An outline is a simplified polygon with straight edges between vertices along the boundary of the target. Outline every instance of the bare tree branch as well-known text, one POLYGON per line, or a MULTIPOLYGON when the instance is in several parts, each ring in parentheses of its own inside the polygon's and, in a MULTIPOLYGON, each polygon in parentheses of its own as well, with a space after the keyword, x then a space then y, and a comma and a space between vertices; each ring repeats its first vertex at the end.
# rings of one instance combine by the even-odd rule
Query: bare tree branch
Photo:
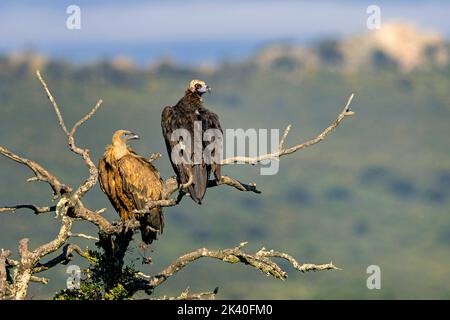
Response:
POLYGON ((37 70, 36 74, 43 87, 46 92, 48 97, 52 104, 55 112, 58 118, 60 126, 66 134, 68 138, 68 143, 71 151, 82 156, 85 162, 89 169, 89 176, 84 183, 80 185, 73 196, 78 199, 80 198, 96 184, 98 176, 97 168, 93 161, 90 159, 89 149, 86 148, 84 149, 77 146, 74 139, 74 135, 79 127, 91 118, 97 111, 101 106, 103 101, 100 99, 89 113, 77 122, 76 122, 74 126, 69 133, 66 126, 62 116, 59 108, 48 86, 45 81, 42 77, 39 70, 37 70))
POLYGON ((33 266, 38 263, 41 258, 57 250, 67 241, 72 224, 72 220, 63 212, 61 215, 61 226, 58 234, 54 240, 40 246, 33 251, 30 251, 28 246, 29 240, 25 238, 19 242, 19 248, 20 262, 17 267, 17 271, 14 278, 13 294, 13 298, 17 300, 25 299, 29 283, 33 275, 33 266))
POLYGON ((72 138, 72 143, 69 145, 72 145, 72 148, 76 148, 75 142, 74 142, 73 138, 78 128, 86 122, 92 118, 92 117, 98 110, 101 106, 103 102, 103 100, 101 99, 99 99, 96 104, 89 113, 82 118, 74 125, 69 134, 69 140, 71 136, 72 138))
POLYGON ((85 208, 81 201, 77 201, 76 210, 70 213, 74 218, 79 218, 83 220, 88 221, 92 223, 98 227, 101 231, 107 234, 111 234, 122 231, 121 227, 116 227, 111 224, 108 220, 101 215, 102 210, 96 212, 85 208))
POLYGON ((338 268, 331 263, 322 265, 308 264, 301 264, 288 254, 274 251, 267 251, 263 249, 254 254, 249 254, 242 251, 242 249, 248 242, 244 242, 234 248, 219 250, 211 250, 204 248, 199 249, 183 255, 162 271, 154 276, 150 276, 140 273, 136 276, 140 277, 136 284, 136 290, 150 290, 155 288, 163 283, 169 278, 181 270, 189 264, 201 258, 207 257, 220 260, 229 263, 243 263, 259 270, 265 274, 283 280, 287 278, 287 273, 276 263, 269 258, 274 257, 281 258, 288 261, 298 270, 304 272, 310 271, 337 270, 338 268))
POLYGON ((90 157, 89 151, 87 148, 83 149, 79 147, 75 144, 74 135, 77 129, 94 115, 101 106, 103 101, 100 99, 89 113, 77 122, 74 126, 69 134, 68 141, 69 139, 69 146, 72 151, 82 156, 89 170, 89 177, 85 181, 75 192, 74 196, 77 198, 80 198, 92 188, 96 184, 98 176, 98 172, 97 167, 94 163, 90 157))
POLYGON ((47 262, 42 264, 38 263, 32 269, 33 273, 39 273, 47 270, 59 264, 66 264, 72 260, 74 251, 80 256, 88 260, 88 261, 92 261, 93 258, 89 256, 89 254, 81 249, 78 245, 72 244, 65 244, 61 254, 47 262))
POLYGON ((53 191, 55 198, 72 191, 70 187, 62 183, 52 174, 36 162, 17 155, 5 148, 0 146, 0 154, 1 154, 10 159, 26 166, 33 171, 35 175, 35 179, 28 181, 40 181, 47 182, 51 187, 53 191))
POLYGON ((7 258, 11 255, 11 251, 7 250, 0 249, 0 300, 6 298, 10 297, 11 291, 10 285, 8 282, 7 262, 7 258))
POLYGON ((145 208, 140 210, 135 210, 134 213, 137 214, 143 214, 147 213, 150 209, 157 207, 167 207, 176 206, 179 202, 178 198, 176 199, 167 199, 151 201, 147 202, 147 204, 145 208))
POLYGON ((333 270, 342 270, 336 267, 332 262, 325 264, 315 265, 317 264, 301 264, 294 258, 290 255, 286 253, 272 250, 268 251, 264 248, 256 253, 256 256, 263 257, 271 257, 280 258, 288 261, 293 267, 299 271, 304 272, 314 271, 333 270))
POLYGON ((37 70, 36 73, 37 77, 41 83, 47 95, 47 96, 51 103, 57 116, 59 124, 66 136, 69 136, 69 131, 68 131, 63 118, 61 114, 60 110, 53 96, 49 90, 47 85, 45 81, 43 79, 39 70, 37 70))
POLYGON ((17 268, 17 271, 14 278, 12 294, 12 298, 16 300, 23 300, 26 296, 27 291, 28 287, 32 274, 33 256, 32 258, 31 254, 28 249, 28 245, 29 239, 22 239, 19 243, 19 248, 20 262, 17 268))
POLYGON ((97 237, 92 236, 81 233, 73 233, 69 232, 69 237, 76 237, 86 239, 88 240, 99 241, 99 238, 97 237))
POLYGON ((73 221, 65 213, 61 218, 61 226, 58 234, 55 239, 47 243, 40 246, 32 253, 34 257, 34 264, 38 261, 43 257, 49 254, 54 252, 64 245, 64 243, 68 240, 73 221))
POLYGON ((316 137, 308 141, 294 146, 289 148, 284 148, 284 144, 288 134, 291 128, 291 125, 288 125, 283 135, 277 151, 275 152, 262 155, 255 157, 245 157, 243 156, 233 157, 222 160, 221 164, 224 165, 235 163, 244 163, 255 164, 264 160, 275 160, 279 159, 279 157, 291 154, 297 152, 297 151, 311 146, 323 140, 330 133, 347 117, 351 116, 355 114, 354 112, 350 110, 350 106, 354 96, 353 93, 349 98, 343 110, 331 125, 325 129, 316 137))
POLYGON ((289 133, 292 126, 292 124, 289 124, 286 128, 283 135, 281 140, 280 141, 278 151, 281 153, 284 147, 285 141, 289 133))
POLYGON ((30 279, 31 282, 41 283, 44 284, 48 284, 49 280, 48 278, 33 276, 31 276, 30 279))
POLYGON ((34 205, 29 204, 25 204, 23 205, 10 206, 4 207, 0 207, 0 213, 14 213, 19 209, 29 209, 33 211, 35 215, 46 213, 53 212, 56 210, 56 206, 38 207, 34 205))
POLYGON ((245 184, 229 176, 223 176, 222 175, 221 180, 219 184, 216 180, 209 180, 208 183, 208 188, 209 188, 222 185, 228 185, 233 187, 241 191, 245 191, 252 192, 259 194, 261 193, 261 191, 257 189, 256 184, 257 183, 245 184))
MULTIPOLYGON (((140 214, 144 214, 153 208, 158 207, 168 207, 175 206, 179 204, 186 193, 180 188, 177 181, 175 177, 171 177, 165 181, 163 191, 163 199, 161 200, 149 201, 144 209, 140 210, 137 210, 133 213, 140 214), (175 191, 179 191, 177 198, 169 198, 175 191)), ((228 185, 233 187, 241 191, 245 191, 252 192, 259 194, 262 192, 256 188, 256 183, 245 184, 229 176, 222 176, 219 183, 215 180, 209 180, 207 187, 210 188, 222 185, 228 185)))
POLYGON ((18 266, 19 265, 19 261, 9 258, 7 258, 6 261, 7 266, 12 267, 14 266, 18 266))

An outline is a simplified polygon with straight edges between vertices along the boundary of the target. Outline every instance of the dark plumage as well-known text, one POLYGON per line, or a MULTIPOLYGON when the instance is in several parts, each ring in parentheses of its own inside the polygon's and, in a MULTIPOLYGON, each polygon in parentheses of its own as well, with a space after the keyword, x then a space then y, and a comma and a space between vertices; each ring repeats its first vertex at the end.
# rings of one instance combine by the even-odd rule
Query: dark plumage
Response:
MULTIPOLYGON (((214 113, 203 107, 203 102, 202 95, 206 92, 210 92, 210 87, 204 82, 200 80, 192 80, 186 90, 184 95, 174 107, 165 107, 162 113, 161 125, 168 153, 174 170, 177 176, 179 183, 184 184, 188 183, 191 174, 193 178, 193 182, 188 189, 191 198, 200 205, 205 193, 211 171, 212 171, 216 180, 220 182, 221 176, 221 165, 213 163, 206 164, 202 156, 202 163, 194 164, 194 125, 195 121, 201 121, 202 125, 202 133, 209 129, 217 129, 222 131, 218 116, 214 113), (185 129, 191 134, 191 148, 192 152, 189 164, 185 163, 175 163, 172 157, 172 149, 181 141, 171 141, 171 134, 178 129, 185 129)), ((202 153, 208 143, 202 140, 202 153)))
MULTIPOLYGON (((119 130, 114 133, 112 140, 112 144, 107 147, 103 157, 99 161, 99 179, 102 190, 107 195, 113 206, 123 221, 127 220, 134 217, 134 211, 144 209, 147 202, 151 200, 160 200, 162 196, 163 185, 163 181, 160 177, 158 170, 148 161, 144 158, 136 154, 127 144, 128 140, 138 139, 138 136, 126 130, 119 130)), ((163 213, 161 208, 154 208, 140 218, 142 241, 148 244, 157 238, 158 231, 162 233, 164 225, 164 220, 163 213)))

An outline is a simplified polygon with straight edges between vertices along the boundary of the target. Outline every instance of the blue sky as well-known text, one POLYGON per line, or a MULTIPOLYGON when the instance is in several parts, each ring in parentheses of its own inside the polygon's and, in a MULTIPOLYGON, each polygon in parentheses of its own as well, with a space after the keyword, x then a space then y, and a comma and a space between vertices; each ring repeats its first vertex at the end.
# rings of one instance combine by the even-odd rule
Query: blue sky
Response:
MULTIPOLYGON (((397 20, 412 22, 423 28, 438 31, 450 39, 450 1, 316 1, 254 1, 218 0, 214 1, 198 0, 176 1, 89 1, 85 0, 59 1, 42 0, 28 1, 2 0, 0 4, 0 52, 14 51, 29 47, 48 54, 71 59, 84 59, 125 54, 133 56, 140 50, 148 52, 149 61, 152 57, 168 55, 178 59, 183 59, 182 49, 186 47, 186 56, 195 55, 195 50, 201 56, 206 49, 212 60, 221 55, 231 57, 242 54, 262 44, 279 40, 287 40, 305 41, 327 36, 343 36, 365 31, 367 6, 373 4, 380 5, 383 22, 397 20), (75 4, 81 7, 81 30, 68 30, 65 23, 67 18, 66 7, 71 4, 75 4)), ((140 60, 144 57, 133 57, 140 60)))

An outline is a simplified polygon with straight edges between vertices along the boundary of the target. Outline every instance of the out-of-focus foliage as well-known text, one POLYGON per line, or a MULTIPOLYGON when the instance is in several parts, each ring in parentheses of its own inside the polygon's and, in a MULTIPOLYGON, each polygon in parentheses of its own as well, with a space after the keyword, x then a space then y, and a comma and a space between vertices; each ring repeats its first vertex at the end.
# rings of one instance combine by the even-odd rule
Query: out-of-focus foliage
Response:
POLYGON ((111 288, 107 288, 106 285, 109 281, 108 277, 113 276, 106 271, 107 269, 105 256, 98 251, 93 251, 89 250, 89 256, 91 264, 82 271, 83 276, 80 279, 80 288, 64 289, 57 293, 54 298, 56 300, 127 300, 132 298, 132 296, 126 288, 127 284, 134 280, 137 271, 130 266, 124 266, 120 279, 114 279, 116 285, 111 288))

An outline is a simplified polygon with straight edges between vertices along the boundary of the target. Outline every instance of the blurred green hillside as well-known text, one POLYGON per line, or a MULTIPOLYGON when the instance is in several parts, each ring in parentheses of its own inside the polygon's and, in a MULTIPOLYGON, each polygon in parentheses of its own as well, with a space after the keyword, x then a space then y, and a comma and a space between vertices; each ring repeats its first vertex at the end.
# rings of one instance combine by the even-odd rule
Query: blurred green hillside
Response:
MULTIPOLYGON (((223 128, 283 128, 290 123, 294 124, 286 145, 293 145, 313 137, 334 120, 351 93, 356 93, 353 106, 356 116, 347 120, 320 144, 281 159, 280 170, 276 176, 260 176, 258 166, 241 165, 227 166, 223 172, 247 182, 256 182, 263 193, 258 195, 223 187, 209 190, 203 205, 197 206, 187 198, 179 206, 165 209, 167 225, 163 235, 152 247, 153 265, 141 265, 138 236, 130 252, 128 262, 147 273, 157 272, 180 255, 199 247, 219 248, 234 246, 242 241, 249 241, 249 250, 259 250, 262 246, 291 253, 302 262, 325 263, 331 260, 343 271, 300 274, 288 266, 289 279, 283 282, 269 278, 250 268, 205 260, 195 262, 155 291, 155 295, 177 295, 189 285, 192 291, 210 290, 219 285, 219 298, 286 298, 291 299, 360 298, 450 298, 450 138, 450 69, 446 67, 420 69, 404 72, 383 61, 379 68, 363 67, 348 71, 331 68, 301 68, 292 71, 290 57, 264 67, 251 60, 234 64, 226 63, 215 69, 188 69, 164 63, 153 69, 124 68, 109 62, 78 66, 58 61, 50 61, 40 67, 69 125, 88 112, 99 98, 104 99, 104 107, 78 133, 78 144, 89 147, 94 158, 98 160, 116 128, 127 128, 140 134, 141 140, 132 146, 139 154, 161 152, 164 156, 155 163, 164 177, 173 175, 164 146, 159 122, 162 108, 177 102, 189 80, 200 77, 213 87, 213 93, 205 98, 206 106, 219 114, 223 128), (366 289, 366 268, 373 264, 381 266, 382 290, 366 289)), ((54 173, 64 182, 75 185, 87 175, 85 164, 69 151, 52 109, 34 74, 35 62, 13 64, 5 57, 0 59, 0 144, 21 155, 34 159, 54 173)), ((25 210, 0 216, 0 247, 16 250, 18 239, 30 237, 32 247, 49 240, 56 234, 58 222, 50 215, 35 216, 25 210)), ((12 205, 20 203, 50 204, 50 189, 44 184, 24 182, 30 175, 29 170, 2 157, 0 161, 0 205, 12 205)), ((52 279, 47 286, 33 285, 29 298, 49 298, 65 285, 65 265, 44 274, 52 279)), ((116 214, 98 186, 84 200, 93 209, 108 207, 107 216, 116 220, 116 214)), ((86 223, 77 223, 74 230, 94 235, 95 229, 86 223)), ((82 260, 75 259, 73 263, 84 265, 82 260)), ((80 240, 83 246, 94 244, 80 240)))

